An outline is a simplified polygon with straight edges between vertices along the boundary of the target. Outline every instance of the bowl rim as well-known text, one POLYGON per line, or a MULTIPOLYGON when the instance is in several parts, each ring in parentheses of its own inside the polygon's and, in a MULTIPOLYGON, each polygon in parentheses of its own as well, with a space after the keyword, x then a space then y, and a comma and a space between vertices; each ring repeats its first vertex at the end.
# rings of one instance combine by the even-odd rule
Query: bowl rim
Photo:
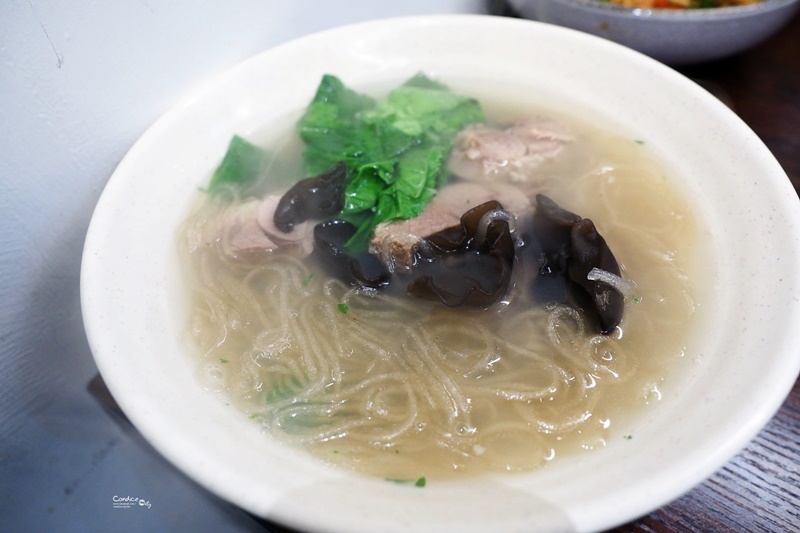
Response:
MULTIPOLYGON (((179 430, 158 417, 157 406, 148 403, 142 396, 146 390, 132 391, 127 381, 137 369, 132 363, 116 358, 119 348, 106 327, 113 318, 104 300, 117 298, 119 279, 109 278, 107 286, 99 287, 96 278, 113 275, 104 269, 109 256, 103 246, 110 242, 107 224, 118 206, 114 202, 128 202, 119 196, 128 184, 124 181, 153 143, 207 98, 217 94, 231 80, 277 55, 285 56, 321 44, 329 45, 341 38, 361 39, 366 29, 383 36, 391 31, 427 31, 428 37, 435 30, 463 25, 481 28, 485 25, 492 26, 496 32, 510 31, 519 37, 530 32, 562 41, 579 49, 587 47, 600 56, 609 52, 617 60, 663 77, 677 90, 686 92, 733 128, 736 137, 750 146, 754 157, 768 169, 775 189, 784 194, 791 189, 785 174, 764 145, 746 125, 720 102, 675 71, 641 54, 594 36, 533 21, 473 15, 441 15, 387 19, 349 25, 313 34, 265 51, 233 67, 190 93, 187 98, 156 121, 136 142, 115 171, 100 198, 87 234, 81 271, 81 301, 87 334, 92 352, 112 394, 122 393, 117 399, 121 407, 149 442, 174 464, 210 490, 256 514, 264 513, 263 503, 232 497, 236 490, 205 478, 207 464, 196 454, 188 457, 180 447, 189 445, 180 439, 179 430)), ((605 510, 604 515, 583 519, 593 521, 591 527, 582 522, 581 530, 605 529, 661 506, 703 480, 743 447, 778 409, 800 369, 800 356, 787 359, 778 380, 760 396, 770 400, 759 404, 746 423, 726 436, 708 458, 691 457, 692 468, 673 474, 667 487, 638 496, 628 487, 623 489, 634 501, 605 510)), ((291 526, 332 528, 327 521, 284 508, 272 509, 268 515, 291 526)), ((792 189, 793 199, 783 197, 779 203, 793 223, 800 228, 800 205, 792 189)), ((359 479, 354 481, 347 477, 348 482, 359 483, 381 493, 378 486, 359 479)), ((343 527, 360 525, 359 517, 351 517, 343 527)), ((800 336, 786 334, 796 347, 800 344, 800 336)), ((119 257, 114 265, 124 265, 125 257, 119 257)), ((800 273, 793 273, 792 281, 800 281, 800 273)), ((794 316, 800 311, 793 309, 784 316, 794 316)))
MULTIPOLYGON (((800 2, 800 0, 765 0, 756 3, 743 5, 692 9, 673 9, 619 6, 602 0, 532 0, 554 2, 566 5, 575 9, 603 15, 627 18, 655 20, 661 22, 672 22, 711 21, 737 19, 760 15, 788 8, 800 2)), ((527 0, 511 0, 518 4, 527 0)))

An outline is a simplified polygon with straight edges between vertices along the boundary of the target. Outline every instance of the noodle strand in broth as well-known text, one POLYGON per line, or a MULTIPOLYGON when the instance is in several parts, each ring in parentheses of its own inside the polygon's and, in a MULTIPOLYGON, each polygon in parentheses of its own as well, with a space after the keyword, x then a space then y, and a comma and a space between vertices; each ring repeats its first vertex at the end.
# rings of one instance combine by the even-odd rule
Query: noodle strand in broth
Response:
MULTIPOLYGON (((400 479, 533 470, 558 457, 602 446, 624 422, 652 402, 652 388, 666 380, 683 354, 699 304, 693 267, 697 262, 697 223, 685 200, 640 145, 572 119, 565 119, 573 130, 572 156, 543 163, 539 185, 557 202, 594 221, 618 258, 624 280, 631 283, 623 323, 608 335, 596 334, 580 309, 558 302, 533 302, 524 277, 515 277, 507 299, 487 309, 450 308, 393 292, 356 288, 328 275, 321 263, 278 252, 258 259, 232 258, 226 234, 210 242, 202 233, 226 207, 201 195, 178 238, 191 295, 188 337, 197 354, 198 379, 210 390, 224 392, 241 412, 275 438, 305 448, 322 459, 377 476, 400 479)), ((488 100, 487 115, 501 123, 513 112, 488 100)), ((538 191, 521 189, 530 196, 538 191)))

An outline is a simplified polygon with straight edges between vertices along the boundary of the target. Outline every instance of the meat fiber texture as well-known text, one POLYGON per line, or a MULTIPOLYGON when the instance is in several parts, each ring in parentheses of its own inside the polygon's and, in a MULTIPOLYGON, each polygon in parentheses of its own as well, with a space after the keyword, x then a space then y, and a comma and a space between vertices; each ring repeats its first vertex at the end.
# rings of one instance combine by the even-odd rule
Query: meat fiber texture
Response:
POLYGON ((534 184, 541 179, 536 170, 545 162, 559 157, 567 144, 573 140, 563 124, 547 118, 534 118, 518 122, 506 128, 501 129, 480 124, 466 128, 456 136, 448 164, 452 173, 466 180, 482 182, 503 183, 534 184))
POLYGON ((515 186, 498 183, 461 182, 442 187, 419 216, 408 220, 386 222, 377 226, 370 244, 370 252, 377 255, 390 271, 407 271, 413 268, 415 250, 422 239, 439 231, 459 225, 461 216, 468 210, 489 200, 497 200, 507 209, 519 217, 529 211, 531 207, 529 199, 515 186))
POLYGON ((313 249, 313 237, 311 225, 307 222, 295 225, 292 231, 287 233, 283 232, 276 227, 273 220, 280 196, 269 196, 261 200, 253 199, 230 205, 200 227, 193 239, 196 245, 213 242, 219 242, 225 255, 236 260, 256 257, 275 252, 279 250, 292 254, 299 258, 306 257, 313 249))

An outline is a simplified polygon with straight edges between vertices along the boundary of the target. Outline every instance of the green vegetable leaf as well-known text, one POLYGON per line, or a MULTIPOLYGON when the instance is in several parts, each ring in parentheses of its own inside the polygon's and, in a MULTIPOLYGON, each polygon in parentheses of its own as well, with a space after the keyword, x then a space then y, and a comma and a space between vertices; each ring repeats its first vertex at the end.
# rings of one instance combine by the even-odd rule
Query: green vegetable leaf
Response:
POLYGON ((409 87, 416 87, 434 90, 449 90, 445 84, 431 79, 422 73, 418 73, 407 81, 402 85, 409 87))
MULTIPOLYGON (((410 198, 417 199, 421 198, 426 189, 436 189, 442 176, 445 165, 445 159, 447 155, 443 147, 438 145, 426 145, 413 148, 401 155, 398 162, 395 192, 403 194, 410 198)), ((411 217, 419 215, 416 211, 411 217)))
POLYGON ((345 205, 342 213, 349 214, 371 210, 376 204, 386 186, 385 180, 380 176, 380 170, 377 165, 365 166, 360 169, 357 178, 349 182, 345 189, 345 205))
POLYGON ((225 155, 211 178, 207 191, 215 195, 219 195, 225 191, 230 191, 235 195, 241 195, 259 179, 268 159, 268 153, 238 135, 234 135, 230 142, 225 155))
POLYGON ((381 148, 365 126, 357 117, 361 112, 374 106, 374 100, 349 89, 335 76, 324 75, 314 97, 298 124, 299 134, 307 146, 303 156, 309 175, 317 175, 341 161, 347 161, 350 172, 364 154, 373 154, 381 148))
POLYGON ((267 404, 278 402, 294 396, 303 386, 300 380, 294 375, 286 375, 275 378, 272 382, 268 384, 264 397, 267 404))
POLYGON ((345 314, 347 313, 349 309, 347 304, 343 303, 339 303, 337 306, 338 310, 342 313, 345 314))
POLYGON ((426 486, 426 477, 421 477, 415 480, 411 479, 393 478, 385 478, 386 481, 399 484, 412 484, 417 487, 421 488, 426 486))
POLYGON ((348 181, 345 188, 345 204, 340 216, 357 226, 356 234, 344 245, 351 250, 364 250, 375 226, 387 220, 411 218, 420 214, 446 176, 446 161, 455 134, 466 125, 485 121, 482 109, 476 100, 450 91, 445 85, 418 74, 377 102, 348 88, 336 76, 324 76, 312 101, 298 124, 299 135, 306 145, 303 156, 307 172, 313 176, 344 160, 348 168, 348 181))

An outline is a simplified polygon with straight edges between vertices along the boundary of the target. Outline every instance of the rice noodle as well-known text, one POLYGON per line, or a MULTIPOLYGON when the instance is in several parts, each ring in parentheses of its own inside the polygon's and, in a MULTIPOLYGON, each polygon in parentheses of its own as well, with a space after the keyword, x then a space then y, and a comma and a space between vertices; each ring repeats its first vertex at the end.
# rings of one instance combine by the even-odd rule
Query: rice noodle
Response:
MULTIPOLYGON (((237 408, 275 438, 304 447, 321 458, 381 477, 406 478, 416 476, 530 470, 557 456, 580 451, 608 438, 621 416, 614 407, 639 403, 644 383, 661 383, 670 353, 683 348, 681 333, 699 309, 682 255, 696 228, 680 197, 664 183, 662 170, 641 158, 632 142, 609 144, 608 153, 572 159, 549 170, 570 207, 593 220, 636 285, 607 271, 592 269, 588 279, 607 283, 629 297, 621 329, 612 337, 594 334, 590 319, 576 307, 561 303, 544 306, 530 302, 527 277, 517 277, 509 303, 485 310, 450 309, 389 292, 365 292, 326 275, 320 265, 278 253, 261 260, 237 260, 225 255, 227 234, 210 244, 201 239, 203 224, 212 219, 218 206, 201 201, 183 226, 179 244, 192 299, 186 334, 196 351, 198 380, 208 389, 225 394, 237 408)), ((492 221, 505 221, 518 247, 525 227, 507 210, 493 210, 481 217, 475 239, 482 242, 492 221)))
POLYGON ((633 296, 634 288, 633 284, 617 275, 596 267, 591 269, 586 278, 591 281, 599 281, 607 284, 612 287, 620 293, 627 297, 633 296))
POLYGON ((511 212, 504 209, 495 209, 487 212, 480 219, 475 233, 474 240, 476 243, 481 244, 485 241, 489 225, 494 222, 499 220, 507 223, 511 234, 516 246, 520 246, 519 238, 516 234, 516 216, 511 212))

